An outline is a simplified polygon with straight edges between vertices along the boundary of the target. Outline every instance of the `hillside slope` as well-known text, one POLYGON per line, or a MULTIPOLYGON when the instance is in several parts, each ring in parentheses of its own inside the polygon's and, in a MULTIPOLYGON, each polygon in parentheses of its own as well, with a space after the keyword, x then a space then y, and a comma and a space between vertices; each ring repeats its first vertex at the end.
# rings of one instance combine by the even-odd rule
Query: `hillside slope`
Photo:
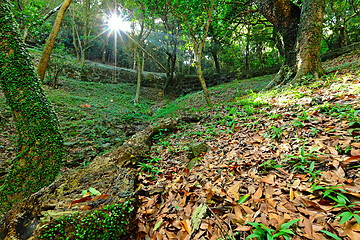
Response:
POLYGON ((194 94, 178 101, 167 109, 161 112, 165 115, 172 111, 201 114, 201 120, 195 123, 182 125, 176 133, 159 136, 148 161, 140 165, 138 169, 141 173, 139 180, 141 186, 151 195, 140 198, 142 204, 137 213, 137 237, 143 239, 244 239, 252 233, 254 237, 265 239, 266 234, 289 236, 293 239, 322 239, 335 238, 360 239, 359 225, 360 175, 358 171, 360 163, 360 51, 356 51, 325 63, 327 74, 320 80, 306 79, 303 86, 281 88, 271 92, 243 95, 245 85, 249 90, 257 88, 257 84, 262 85, 262 78, 231 83, 211 90, 216 107, 211 110, 200 107, 204 104, 201 94, 194 94), (195 156, 190 153, 198 143, 202 143, 206 146, 195 156))

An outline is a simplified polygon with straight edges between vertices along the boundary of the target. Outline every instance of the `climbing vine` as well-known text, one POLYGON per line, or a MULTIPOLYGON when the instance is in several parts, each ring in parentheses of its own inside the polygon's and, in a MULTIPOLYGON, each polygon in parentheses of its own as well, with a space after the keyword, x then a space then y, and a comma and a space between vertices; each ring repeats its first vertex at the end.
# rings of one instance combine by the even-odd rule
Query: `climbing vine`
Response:
POLYGON ((64 153, 62 136, 59 130, 59 126, 58 119, 51 104, 47 99, 41 84, 31 61, 28 53, 18 31, 18 27, 11 13, 8 0, 0 2, 0 82, 1 88, 12 111, 18 136, 17 139, 17 156, 7 177, 0 189, 0 213, 12 207, 14 203, 19 202, 27 196, 52 182, 58 173, 64 153))

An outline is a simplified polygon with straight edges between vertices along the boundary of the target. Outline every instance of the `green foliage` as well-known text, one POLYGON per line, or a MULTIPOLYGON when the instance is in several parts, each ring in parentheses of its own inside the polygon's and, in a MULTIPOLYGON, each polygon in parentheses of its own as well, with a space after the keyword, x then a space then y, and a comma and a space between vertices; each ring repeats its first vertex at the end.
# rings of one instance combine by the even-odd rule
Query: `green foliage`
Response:
POLYGON ((336 240, 341 240, 341 238, 337 236, 337 235, 325 230, 318 230, 321 232, 332 238, 336 240))
POLYGON ((283 135, 283 131, 286 127, 286 125, 283 126, 279 128, 278 128, 275 126, 271 126, 271 127, 264 135, 264 137, 269 137, 271 139, 279 139, 277 140, 281 139, 282 135, 283 135))
POLYGON ((286 155, 285 159, 283 159, 293 165, 293 171, 300 170, 304 172, 308 173, 311 175, 311 179, 315 179, 318 174, 319 176, 320 171, 314 171, 315 162, 310 162, 310 159, 317 159, 317 156, 312 153, 317 150, 320 147, 316 147, 311 149, 307 151, 305 151, 305 142, 304 142, 300 150, 299 155, 286 155), (312 167, 311 174, 307 167, 308 166, 312 167))
POLYGON ((281 225, 279 230, 277 232, 273 229, 266 227, 261 223, 251 222, 247 222, 247 224, 251 225, 256 230, 253 230, 253 233, 246 237, 246 240, 255 238, 258 239, 274 240, 278 237, 282 236, 285 240, 290 240, 290 235, 296 235, 293 231, 289 229, 290 226, 299 221, 301 220, 299 219, 295 219, 281 225))
POLYGON ((144 159, 144 162, 139 163, 138 165, 140 168, 140 174, 145 174, 145 176, 150 178, 153 180, 155 180, 157 176, 160 172, 161 169, 156 166, 155 166, 158 162, 161 159, 157 158, 152 158, 154 159, 144 159))
POLYGON ((41 231, 41 235, 40 239, 104 239, 108 240, 117 239, 127 233, 127 228, 133 212, 134 210, 134 199, 125 201, 123 204, 115 204, 106 206, 103 210, 97 210, 84 214, 78 214, 64 216, 59 219, 54 219, 48 224, 43 227, 41 231))
POLYGON ((347 193, 347 191, 341 188, 338 188, 341 186, 317 186, 315 183, 312 187, 312 192, 318 192, 322 194, 322 198, 327 198, 332 200, 337 203, 333 206, 334 208, 339 207, 347 209, 336 216, 341 219, 340 220, 339 224, 342 224, 352 219, 353 218, 358 222, 356 223, 360 224, 360 216, 358 215, 360 211, 353 211, 352 208, 355 207, 357 202, 353 203, 342 193, 347 193))
POLYGON ((0 3, 0 36, 6 36, 0 44, 0 79, 1 88, 5 95, 7 102, 15 116, 15 122, 18 135, 17 144, 19 151, 5 182, 1 187, 0 192, 0 212, 9 208, 15 203, 21 200, 28 195, 51 183, 57 175, 61 165, 64 154, 63 141, 62 136, 59 131, 59 126, 58 119, 53 108, 47 98, 35 71, 29 55, 19 35, 17 27, 8 5, 8 1, 0 3))

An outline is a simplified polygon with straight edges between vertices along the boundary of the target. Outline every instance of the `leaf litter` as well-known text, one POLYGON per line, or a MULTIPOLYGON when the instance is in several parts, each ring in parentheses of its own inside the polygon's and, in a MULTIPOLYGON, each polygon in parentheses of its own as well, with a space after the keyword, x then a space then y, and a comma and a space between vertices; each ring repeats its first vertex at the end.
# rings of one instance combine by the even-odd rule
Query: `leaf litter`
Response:
POLYGON ((203 113, 204 118, 197 123, 182 126, 177 132, 161 139, 153 146, 150 158, 157 158, 159 163, 149 163, 161 170, 152 173, 139 166, 140 175, 139 180, 142 188, 149 192, 158 192, 149 196, 140 196, 140 206, 137 213, 137 239, 244 239, 255 232, 255 225, 270 229, 274 236, 279 236, 283 231, 292 232, 291 239, 360 239, 360 175, 358 171, 360 164, 360 129, 359 72, 350 67, 336 71, 337 76, 315 83, 309 87, 301 87, 293 91, 266 95, 254 94, 257 98, 250 103, 244 98, 240 98, 237 102, 229 103, 217 99, 220 103, 212 110, 203 113), (210 147, 207 152, 194 159, 188 159, 187 148, 194 140, 204 142, 210 147))

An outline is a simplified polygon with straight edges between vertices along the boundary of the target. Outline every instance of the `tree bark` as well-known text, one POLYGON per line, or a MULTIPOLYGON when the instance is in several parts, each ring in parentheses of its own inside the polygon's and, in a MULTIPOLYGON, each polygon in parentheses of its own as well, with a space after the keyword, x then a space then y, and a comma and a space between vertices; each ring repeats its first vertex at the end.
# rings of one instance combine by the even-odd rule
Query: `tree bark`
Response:
MULTIPOLYGON (((47 13, 42 19, 42 21, 40 25, 41 25, 55 13, 60 9, 63 3, 62 3, 47 13)), ((26 42, 30 29, 36 25, 37 24, 33 23, 29 26, 25 27, 24 32, 23 30, 23 34, 24 42, 26 42)))
POLYGON ((194 49, 194 54, 196 70, 201 86, 203 90, 206 101, 209 107, 213 108, 213 104, 210 97, 210 94, 207 88, 204 76, 203 75, 201 63, 202 49, 203 45, 199 44, 200 45, 196 45, 194 49))
POLYGON ((49 62, 50 56, 55 43, 55 40, 58 34, 64 14, 66 10, 69 6, 72 0, 65 0, 60 9, 55 20, 52 30, 47 41, 40 60, 37 70, 37 72, 40 78, 41 82, 43 82, 48 62, 49 62))
POLYGON ((306 0, 303 4, 301 14, 301 20, 299 28, 297 52, 296 75, 293 82, 300 82, 302 77, 307 74, 311 74, 318 78, 323 74, 323 70, 321 62, 320 53, 321 48, 322 28, 323 16, 325 5, 325 0, 306 0))
POLYGON ((245 70, 248 71, 250 70, 250 63, 249 59, 250 51, 250 40, 251 26, 247 26, 246 42, 245 63, 245 70))
POLYGON ((218 74, 221 74, 221 70, 219 60, 217 53, 218 52, 214 50, 214 51, 211 52, 211 53, 213 57, 216 71, 218 74))
POLYGON ((171 82, 173 81, 174 77, 175 68, 176 62, 176 53, 174 54, 167 53, 168 55, 167 66, 169 70, 167 73, 167 76, 166 81, 163 88, 163 92, 166 93, 166 91, 171 82))
POLYGON ((141 59, 140 55, 140 51, 139 50, 135 51, 137 52, 137 83, 135 99, 135 103, 137 104, 139 103, 139 99, 141 87, 141 83, 142 69, 141 59))
POLYGON ((274 79, 266 88, 267 89, 284 82, 288 81, 294 77, 296 72, 296 46, 298 31, 298 26, 300 22, 300 17, 301 9, 290 0, 255 0, 259 10, 267 20, 273 24, 275 29, 274 32, 279 32, 280 41, 284 48, 284 59, 283 64, 280 70, 277 75, 274 79))
POLYGON ((57 117, 42 88, 41 83, 34 69, 28 53, 16 27, 14 18, 11 14, 8 0, 0 2, 0 83, 6 99, 12 110, 18 136, 17 141, 17 146, 18 150, 16 158, 4 183, 0 188, 0 215, 12 207, 21 200, 45 186, 51 183, 55 178, 59 171, 64 151, 62 137, 59 131, 59 126, 57 117))

